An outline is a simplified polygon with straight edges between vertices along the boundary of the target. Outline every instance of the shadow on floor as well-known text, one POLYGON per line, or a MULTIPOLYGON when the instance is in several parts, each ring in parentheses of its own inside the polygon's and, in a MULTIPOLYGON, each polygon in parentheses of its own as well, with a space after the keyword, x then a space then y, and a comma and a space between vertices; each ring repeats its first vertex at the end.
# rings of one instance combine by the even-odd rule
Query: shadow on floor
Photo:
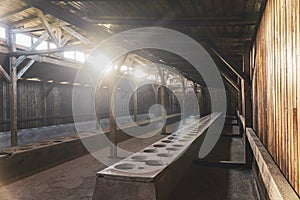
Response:
MULTIPOLYGON (((182 179, 177 185, 169 199, 176 200, 181 200, 186 199, 193 200, 197 200, 201 199, 206 200, 254 200, 256 199, 252 184, 252 177, 250 169, 223 168, 219 166, 206 166, 195 162, 186 173, 182 179)), ((244 163, 244 154, 243 137, 235 137, 239 132, 238 126, 226 125, 221 133, 226 135, 226 137, 220 137, 213 150, 203 159, 201 161, 217 163, 220 161, 231 161, 240 163, 244 163), (228 135, 233 135, 234 137, 228 137, 228 135)))

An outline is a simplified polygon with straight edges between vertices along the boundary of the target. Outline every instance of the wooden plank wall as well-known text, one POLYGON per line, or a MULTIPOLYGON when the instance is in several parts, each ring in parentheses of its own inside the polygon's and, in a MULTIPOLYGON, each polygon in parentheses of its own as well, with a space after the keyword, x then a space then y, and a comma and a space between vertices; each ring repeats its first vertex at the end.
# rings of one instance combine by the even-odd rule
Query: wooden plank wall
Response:
MULTIPOLYGON (((59 84, 55 85, 47 97, 46 102, 46 112, 45 114, 44 93, 45 91, 44 82, 26 81, 18 80, 18 129, 38 127, 46 125, 53 125, 65 123, 69 123, 73 122, 72 111, 72 85, 65 85, 59 84)), ((10 91, 8 83, 0 79, 0 131, 6 131, 10 130, 10 91)), ((81 86, 83 95, 90 95, 88 87, 81 86)), ((51 83, 47 83, 47 87, 51 87, 51 83)))
POLYGON ((259 28, 255 44, 253 46, 251 54, 253 57, 251 65, 254 69, 253 84, 253 115, 254 129, 290 183, 299 195, 300 193, 300 179, 299 175, 300 167, 300 130, 298 126, 300 122, 300 24, 300 2, 293 0, 268 0, 266 9, 259 28))

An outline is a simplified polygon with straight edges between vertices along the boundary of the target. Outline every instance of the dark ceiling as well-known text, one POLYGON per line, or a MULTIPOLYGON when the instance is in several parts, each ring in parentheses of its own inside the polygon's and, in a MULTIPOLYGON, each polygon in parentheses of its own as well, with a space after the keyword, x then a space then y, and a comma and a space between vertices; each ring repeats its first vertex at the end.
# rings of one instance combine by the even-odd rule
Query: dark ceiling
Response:
MULTIPOLYGON (((265 6, 266 0, 101 0, 61 1, 39 0, 15 0, 10 3, 19 3, 19 8, 15 6, 14 10, 21 9, 21 13, 19 12, 2 20, 6 23, 11 24, 17 27, 29 27, 39 25, 35 15, 34 9, 37 8, 47 14, 48 19, 54 22, 58 20, 66 22, 73 28, 93 41, 97 41, 102 40, 114 34, 137 27, 154 26, 169 28, 186 34, 201 44, 209 53, 221 71, 225 73, 232 81, 237 82, 238 76, 230 69, 226 65, 230 64, 236 69, 235 71, 242 73, 243 55, 245 49, 249 48, 255 36, 256 30, 265 6), (221 60, 220 56, 225 59, 227 63, 221 60), (218 56, 215 52, 219 52, 218 56)), ((175 55, 153 50, 143 50, 144 56, 156 62, 164 61, 162 63, 175 67, 193 80, 199 82, 199 77, 190 64, 179 57, 175 55)))

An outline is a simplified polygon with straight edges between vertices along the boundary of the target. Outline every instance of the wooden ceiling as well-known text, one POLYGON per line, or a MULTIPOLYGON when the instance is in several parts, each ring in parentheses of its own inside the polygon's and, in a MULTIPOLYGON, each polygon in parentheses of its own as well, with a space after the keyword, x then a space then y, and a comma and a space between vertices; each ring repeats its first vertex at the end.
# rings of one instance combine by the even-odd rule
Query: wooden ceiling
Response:
MULTIPOLYGON (((169 28, 179 31, 188 35, 204 46, 209 52, 221 71, 226 73, 235 83, 238 77, 211 49, 211 47, 221 54, 222 57, 240 71, 242 68, 244 48, 249 47, 255 36, 256 30, 265 6, 266 0, 96 0, 67 1, 33 0, 6 0, 1 2, 0 13, 0 22, 7 24, 12 25, 16 28, 27 28, 41 26, 41 23, 36 15, 37 9, 41 10, 46 16, 50 24, 53 23, 64 22, 75 30, 87 37, 92 41, 98 41, 106 38, 113 34, 134 28, 148 26, 156 26, 169 28)), ((181 58, 171 53, 162 53, 161 51, 147 50, 147 57, 158 63, 162 60, 169 65, 178 69, 193 80, 197 81, 200 77, 193 69, 190 65, 181 58)), ((33 34, 40 34, 38 31, 33 34)))

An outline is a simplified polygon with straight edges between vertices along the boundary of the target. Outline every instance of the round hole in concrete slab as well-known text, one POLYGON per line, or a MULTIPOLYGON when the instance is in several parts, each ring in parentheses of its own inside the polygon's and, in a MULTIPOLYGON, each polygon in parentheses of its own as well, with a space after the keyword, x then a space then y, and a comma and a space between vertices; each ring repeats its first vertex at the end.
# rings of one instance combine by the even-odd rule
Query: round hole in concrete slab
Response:
POLYGON ((138 167, 138 169, 139 169, 141 170, 146 168, 142 167, 138 167))
POLYGON ((187 142, 189 140, 181 139, 177 141, 181 142, 187 142))
POLYGON ((139 155, 135 155, 137 156, 133 156, 130 158, 136 161, 143 161, 147 159, 147 156, 139 155))
POLYGON ((160 160, 148 160, 146 161, 145 162, 146 165, 155 166, 160 166, 165 164, 160 160))
POLYGON ((167 146, 163 144, 156 144, 152 146, 154 147, 161 148, 167 146))
POLYGON ((136 166, 134 164, 128 163, 122 163, 124 164, 119 164, 114 166, 114 168, 118 169, 127 170, 132 169, 136 166))
POLYGON ((185 145, 175 144, 171 146, 175 147, 183 147, 185 145))
POLYGON ((173 143, 173 141, 169 140, 163 140, 160 142, 167 143, 173 143))
POLYGON ((162 157, 172 157, 173 155, 174 154, 164 153, 161 153, 157 154, 157 156, 162 157))
POLYGON ((147 149, 142 152, 149 153, 154 153, 158 151, 154 149, 147 149))
POLYGON ((177 138, 172 136, 167 138, 171 140, 175 139, 177 138))
POLYGON ((179 149, 180 148, 170 147, 168 148, 166 148, 166 150, 171 151, 178 151, 179 149))

